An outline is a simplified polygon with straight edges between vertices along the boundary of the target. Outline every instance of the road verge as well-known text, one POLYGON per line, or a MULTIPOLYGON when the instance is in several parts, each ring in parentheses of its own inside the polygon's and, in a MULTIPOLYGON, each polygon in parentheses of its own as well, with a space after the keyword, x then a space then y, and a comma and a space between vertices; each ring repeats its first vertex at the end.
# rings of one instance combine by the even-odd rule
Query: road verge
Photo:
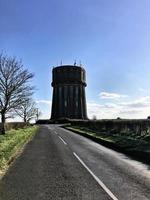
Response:
POLYGON ((88 129, 86 127, 72 126, 63 126, 63 128, 74 132, 92 140, 104 146, 114 150, 125 154, 137 160, 147 164, 150 164, 150 141, 146 141, 141 139, 138 139, 127 136, 121 136, 116 134, 114 135, 110 135, 102 133, 100 133, 94 130, 88 129))
POLYGON ((36 132, 37 128, 37 126, 30 126, 25 128, 16 130, 13 129, 9 131, 7 131, 5 135, 0 135, 0 180, 5 173, 10 165, 13 161, 19 154, 23 149, 26 143, 27 144, 29 142, 36 132))

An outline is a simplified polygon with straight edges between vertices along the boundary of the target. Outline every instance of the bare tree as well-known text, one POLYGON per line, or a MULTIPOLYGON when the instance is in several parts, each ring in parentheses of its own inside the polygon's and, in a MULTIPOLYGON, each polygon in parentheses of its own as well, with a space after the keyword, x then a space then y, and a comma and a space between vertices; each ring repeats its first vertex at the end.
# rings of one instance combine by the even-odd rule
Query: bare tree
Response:
POLYGON ((33 78, 33 74, 28 72, 28 70, 23 69, 23 65, 22 65, 21 61, 19 61, 14 57, 9 57, 6 55, 0 54, 0 109, 1 121, 3 126, 2 130, 2 134, 5 134, 4 124, 7 117, 8 116, 10 116, 13 112, 15 108, 16 108, 24 102, 27 97, 32 95, 33 91, 33 87, 29 86, 29 81, 33 78))
POLYGON ((33 99, 28 99, 20 105, 17 109, 15 109, 16 114, 22 118, 24 122, 31 122, 29 121, 37 117, 37 108, 35 107, 35 103, 31 100, 33 99))

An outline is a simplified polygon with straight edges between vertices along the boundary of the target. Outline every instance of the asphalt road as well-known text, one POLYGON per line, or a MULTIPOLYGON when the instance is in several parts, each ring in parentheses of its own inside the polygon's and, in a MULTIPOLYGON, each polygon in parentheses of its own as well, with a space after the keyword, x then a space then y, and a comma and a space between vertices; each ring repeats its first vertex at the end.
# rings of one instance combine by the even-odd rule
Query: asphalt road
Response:
POLYGON ((124 155, 108 149, 84 137, 67 130, 65 130, 56 125, 46 125, 40 127, 40 129, 31 142, 28 143, 22 154, 18 157, 0 183, 0 200, 79 200, 137 200, 150 200, 150 166, 145 165, 136 161, 130 159, 124 155))

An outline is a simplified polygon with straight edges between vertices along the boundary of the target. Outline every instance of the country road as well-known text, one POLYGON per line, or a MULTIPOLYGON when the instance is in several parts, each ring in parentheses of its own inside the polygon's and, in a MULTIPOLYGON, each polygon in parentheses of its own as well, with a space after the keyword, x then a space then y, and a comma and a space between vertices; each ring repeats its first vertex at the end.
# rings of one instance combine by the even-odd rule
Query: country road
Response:
POLYGON ((150 200, 150 166, 141 163, 130 159, 123 154, 114 151, 104 147, 84 137, 62 128, 57 125, 42 125, 32 141, 27 144, 21 155, 17 158, 1 181, 0 184, 0 200, 79 200, 150 200))

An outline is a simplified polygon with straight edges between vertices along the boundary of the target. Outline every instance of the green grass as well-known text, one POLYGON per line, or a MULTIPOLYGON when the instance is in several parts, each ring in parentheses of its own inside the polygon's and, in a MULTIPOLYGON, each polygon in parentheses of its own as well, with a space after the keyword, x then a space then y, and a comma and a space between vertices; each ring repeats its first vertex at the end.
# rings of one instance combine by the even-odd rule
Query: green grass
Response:
POLYGON ((139 138, 139 137, 133 134, 122 134, 124 135, 118 134, 110 134, 103 132, 101 132, 97 130, 93 130, 87 127, 73 126, 66 127, 72 131, 76 131, 85 135, 90 135, 94 137, 102 140, 107 142, 111 144, 115 144, 115 145, 124 149, 125 150, 132 151, 136 151, 149 152, 150 154, 150 135, 146 135, 139 138))
POLYGON ((27 141, 29 141, 35 133, 37 129, 36 125, 35 126, 29 127, 22 129, 15 130, 13 129, 9 131, 7 131, 5 135, 0 135, 0 171, 5 170, 9 164, 11 160, 15 155, 27 141))

